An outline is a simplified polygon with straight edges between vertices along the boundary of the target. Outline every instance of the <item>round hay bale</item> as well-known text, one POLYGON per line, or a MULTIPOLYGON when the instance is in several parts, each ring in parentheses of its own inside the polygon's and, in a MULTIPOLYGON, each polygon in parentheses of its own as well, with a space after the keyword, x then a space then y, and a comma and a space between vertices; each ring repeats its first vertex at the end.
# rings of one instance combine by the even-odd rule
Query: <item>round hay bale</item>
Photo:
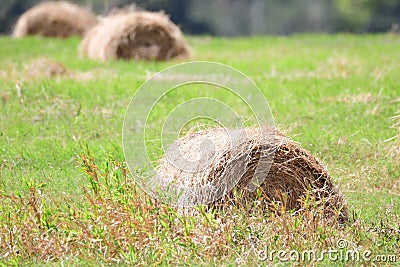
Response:
MULTIPOLYGON (((187 188, 195 188, 202 187, 218 179, 224 179, 224 173, 228 171, 228 179, 221 183, 229 182, 230 176, 244 166, 236 185, 236 189, 228 192, 221 198, 208 205, 222 207, 231 204, 246 205, 247 200, 260 200, 260 205, 267 210, 278 212, 303 209, 305 198, 315 200, 316 206, 322 207, 323 213, 329 217, 337 215, 340 222, 348 221, 347 202, 335 187, 325 165, 308 151, 280 132, 274 129, 262 128, 250 128, 242 130, 233 130, 228 137, 226 129, 214 128, 190 134, 176 141, 168 150, 157 166, 157 176, 168 183, 187 188), (261 196, 254 191, 249 189, 255 176, 262 176, 259 188, 262 192, 261 196), (262 155, 270 155, 268 160, 269 164, 267 168, 259 169, 262 155), (185 166, 181 163, 186 160, 191 163, 197 166, 185 166), (241 138, 231 141, 236 132, 241 138), (264 131, 268 132, 268 137, 263 136, 264 131)), ((183 201, 186 196, 180 196, 183 201)))
POLYGON ((15 28, 13 34, 14 37, 20 37, 28 35, 38 35, 52 37, 58 37, 65 38, 74 35, 83 36, 85 32, 97 23, 97 19, 95 15, 87 9, 84 8, 69 2, 42 2, 25 12, 18 20, 15 28))
POLYGON ((163 60, 180 57, 180 58, 189 56, 189 50, 180 30, 174 23, 170 21, 169 17, 163 13, 159 13, 140 11, 135 12, 123 12, 104 18, 99 24, 89 31, 83 40, 81 46, 82 53, 90 58, 104 61, 111 59, 130 59, 159 60, 163 60))

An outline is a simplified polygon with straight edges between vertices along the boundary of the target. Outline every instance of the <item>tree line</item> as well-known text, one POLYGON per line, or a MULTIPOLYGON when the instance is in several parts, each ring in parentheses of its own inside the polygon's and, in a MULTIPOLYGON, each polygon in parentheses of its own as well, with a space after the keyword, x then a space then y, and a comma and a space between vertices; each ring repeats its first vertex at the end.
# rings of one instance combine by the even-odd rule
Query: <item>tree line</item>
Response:
MULTIPOLYGON (((163 10, 170 15, 172 20, 179 25, 185 33, 194 34, 203 34, 229 36, 240 36, 270 34, 277 34, 284 35, 301 32, 325 32, 329 33, 342 32, 354 32, 358 33, 373 32, 399 31, 400 17, 400 0, 138 0, 134 1, 124 0, 75 0, 74 2, 89 7, 98 14, 105 15, 113 9, 134 4, 140 9, 155 11, 163 10)), ((18 17, 26 10, 41 1, 39 0, 1 0, 0 9, 0 32, 4 34, 10 33, 18 17)))

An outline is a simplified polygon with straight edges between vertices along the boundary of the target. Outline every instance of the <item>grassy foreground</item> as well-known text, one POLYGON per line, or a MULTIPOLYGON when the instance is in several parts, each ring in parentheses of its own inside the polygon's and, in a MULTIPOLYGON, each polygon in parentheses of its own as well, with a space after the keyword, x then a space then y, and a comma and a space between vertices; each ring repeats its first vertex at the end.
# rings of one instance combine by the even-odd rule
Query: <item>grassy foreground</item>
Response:
POLYGON ((400 153, 399 120, 395 118, 400 110, 400 37, 395 35, 358 36, 348 35, 301 35, 289 37, 264 37, 229 39, 192 37, 188 40, 193 49, 193 59, 221 62, 237 68, 256 82, 269 102, 277 125, 326 163, 334 180, 349 202, 352 218, 348 225, 341 227, 323 219, 305 202, 306 213, 300 215, 266 216, 255 207, 251 213, 238 209, 226 214, 219 214, 215 211, 201 212, 199 217, 184 217, 166 205, 152 201, 136 187, 124 163, 121 136, 124 113, 132 96, 148 76, 178 62, 116 62, 100 63, 80 57, 77 51, 79 39, 58 40, 34 38, 16 40, 6 37, 0 37, 0 263, 7 265, 59 265, 137 264, 148 265, 164 264, 197 265, 249 265, 270 264, 292 265, 298 261, 280 262, 277 257, 264 259, 262 255, 273 250, 320 251, 338 248, 338 240, 343 239, 348 242, 340 251, 372 251, 371 261, 328 259, 313 261, 304 260, 298 263, 342 266, 351 265, 386 265, 400 264, 400 153), (66 70, 62 74, 51 77, 41 70, 36 60, 44 57, 63 64, 66 70))

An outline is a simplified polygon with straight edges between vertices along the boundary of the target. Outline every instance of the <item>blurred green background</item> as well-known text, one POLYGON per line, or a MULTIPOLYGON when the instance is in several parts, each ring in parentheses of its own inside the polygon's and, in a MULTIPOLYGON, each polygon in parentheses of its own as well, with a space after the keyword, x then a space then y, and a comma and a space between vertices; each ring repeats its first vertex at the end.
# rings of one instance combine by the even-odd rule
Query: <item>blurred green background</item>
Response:
MULTIPOLYGON (((99 15, 105 15, 112 9, 134 4, 139 8, 155 11, 163 10, 170 15, 172 20, 179 25, 186 34, 204 34, 224 36, 239 36, 273 34, 286 35, 301 32, 325 32, 329 33, 342 32, 353 32, 357 33, 372 32, 400 32, 400 0, 138 0, 134 1, 128 0, 73 0, 75 2, 90 8, 99 15)), ((1 0, 0 7, 0 33, 9 34, 21 14, 41 0, 1 0)))

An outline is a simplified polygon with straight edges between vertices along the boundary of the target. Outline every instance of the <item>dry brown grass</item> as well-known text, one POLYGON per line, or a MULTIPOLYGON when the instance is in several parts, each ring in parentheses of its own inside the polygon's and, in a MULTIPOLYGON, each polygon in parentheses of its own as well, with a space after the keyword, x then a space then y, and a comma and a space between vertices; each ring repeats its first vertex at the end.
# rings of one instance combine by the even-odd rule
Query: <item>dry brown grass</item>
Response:
MULTIPOLYGON (((122 255, 133 249, 138 252, 144 252, 153 247, 157 254, 163 256, 163 246, 157 246, 169 240, 177 251, 182 250, 181 243, 190 246, 204 246, 204 255, 213 256, 228 255, 230 242, 249 242, 236 235, 234 230, 235 220, 230 217, 225 218, 223 222, 217 218, 203 218, 199 217, 195 220, 182 217, 166 206, 149 201, 143 194, 138 193, 133 185, 127 179, 125 184, 133 194, 126 203, 122 203, 111 196, 101 181, 109 175, 100 171, 93 163, 93 159, 83 156, 84 170, 92 179, 92 191, 85 190, 86 201, 90 204, 88 210, 71 210, 67 212, 47 209, 42 199, 42 189, 32 186, 27 197, 11 196, 2 195, 0 200, 3 207, 11 208, 5 220, 1 225, 0 234, 0 245, 1 257, 6 259, 18 256, 22 259, 35 259, 39 262, 47 262, 73 256, 89 259, 95 259, 109 263, 126 262, 122 255), (162 238, 160 233, 164 233, 162 238)), ((115 172, 121 171, 126 179, 126 170, 116 162, 113 166, 115 172)), ((270 226, 279 228, 279 232, 285 232, 286 225, 281 222, 270 226)), ((316 225, 307 223, 303 227, 313 229, 316 225)), ((254 224, 260 223, 259 218, 254 220, 254 224)))
POLYGON ((116 59, 134 59, 157 60, 164 60, 178 57, 183 58, 189 56, 189 48, 184 40, 180 30, 165 14, 150 12, 138 11, 136 12, 120 12, 105 18, 87 34, 82 42, 81 47, 82 53, 90 58, 101 60, 116 59))
POLYGON ((251 128, 233 131, 228 134, 223 128, 215 128, 189 134, 175 142, 167 152, 165 157, 159 161, 157 174, 168 182, 183 187, 197 188, 207 186, 214 188, 222 187, 226 194, 222 199, 217 201, 209 199, 210 192, 200 191, 193 195, 189 194, 180 196, 177 200, 180 205, 190 205, 193 199, 203 199, 207 202, 213 201, 215 205, 224 207, 229 203, 242 205, 249 201, 257 200, 261 206, 274 212, 294 210, 301 210, 303 202, 310 197, 317 201, 320 206, 324 208, 326 215, 337 217, 341 223, 348 220, 347 203, 335 187, 325 165, 308 151, 304 149, 298 144, 277 130, 268 129, 264 131, 260 128, 251 128), (252 187, 256 177, 261 177, 265 178, 259 188, 261 195, 248 189, 252 187), (225 185, 234 183, 232 179, 237 179, 236 193, 241 197, 239 202, 234 195, 233 190, 225 185), (235 173, 243 174, 239 177, 235 178, 235 173), (206 143, 213 144, 208 147, 206 143))
POLYGON ((189 244, 205 242, 203 238, 207 240, 219 240, 218 244, 213 245, 212 253, 216 255, 227 249, 221 239, 224 233, 214 231, 215 225, 208 221, 200 219, 190 226, 191 231, 185 226, 185 218, 176 214, 174 210, 164 205, 152 201, 145 195, 137 191, 132 179, 128 175, 127 169, 117 162, 113 161, 110 165, 109 172, 102 172, 94 163, 94 158, 82 155, 83 170, 91 179, 91 189, 85 189, 85 198, 88 208, 65 211, 56 209, 50 210, 45 205, 42 197, 42 189, 31 185, 28 196, 24 197, 13 195, 0 194, 0 205, 10 211, 0 224, 0 244, 1 258, 6 259, 17 257, 21 259, 35 259, 40 262, 47 262, 73 256, 77 256, 87 259, 95 259, 109 263, 126 262, 123 255, 133 250, 139 252, 148 250, 153 246, 157 254, 162 254, 162 247, 156 248, 154 244, 160 244, 166 241, 180 240, 173 245, 179 250, 181 244, 189 244), (117 173, 123 176, 122 184, 126 203, 120 194, 110 194, 110 184, 104 183, 117 173), (158 236, 158 232, 165 232, 164 237, 158 236))
POLYGON ((51 78, 57 76, 64 75, 68 72, 66 68, 62 63, 45 58, 38 58, 40 59, 33 60, 26 68, 26 75, 32 77, 51 78))
POLYGON ((78 35, 82 36, 89 29, 97 23, 97 17, 87 9, 84 8, 70 2, 43 2, 28 10, 19 18, 14 30, 13 35, 16 37, 20 37, 28 35, 39 35, 53 37, 59 37, 64 38, 73 35, 78 35))
MULTIPOLYGON (((395 150, 400 156, 400 109, 395 115, 393 118, 394 122, 393 126, 396 130, 397 128, 397 148, 396 146, 395 150)), ((400 103, 400 98, 399 98, 395 100, 395 103, 400 103)))
POLYGON ((355 104, 359 103, 362 104, 366 104, 378 102, 380 100, 380 96, 373 95, 371 92, 367 92, 369 93, 365 93, 350 95, 343 95, 334 97, 330 97, 322 99, 322 101, 327 102, 333 102, 344 103, 355 104))
POLYGON ((40 57, 38 58, 27 59, 22 66, 14 63, 5 64, 0 67, 0 78, 4 81, 15 83, 15 82, 22 83, 30 83, 33 81, 37 81, 53 79, 60 81, 65 80, 75 80, 82 83, 86 83, 101 77, 114 77, 115 73, 111 70, 102 67, 98 67, 87 71, 81 71, 68 68, 64 63, 47 57, 40 57))
POLYGON ((208 265, 213 262, 247 265, 260 264, 258 253, 265 249, 286 250, 294 249, 298 251, 317 248, 320 250, 335 247, 338 238, 344 238, 352 242, 353 246, 362 247, 366 240, 380 240, 389 229, 382 233, 376 228, 371 228, 357 220, 347 227, 339 227, 324 215, 324 210, 317 207, 312 199, 302 203, 302 213, 271 213, 269 217, 254 201, 255 209, 247 210, 240 207, 230 206, 228 212, 213 210, 209 211, 199 208, 197 216, 183 216, 173 208, 153 200, 137 188, 125 165, 110 159, 105 164, 97 165, 93 157, 83 153, 80 157, 81 170, 89 177, 90 187, 84 189, 84 196, 80 201, 80 205, 63 207, 58 204, 49 205, 45 200, 44 187, 28 183, 29 191, 26 195, 6 195, 0 191, 0 209, 9 211, 0 216, 0 258, 5 262, 18 260, 19 265, 33 260, 38 263, 51 262, 76 258, 89 262, 93 261, 111 264, 122 263, 131 265, 192 263, 208 265), (359 233, 368 233, 367 239, 359 233))

